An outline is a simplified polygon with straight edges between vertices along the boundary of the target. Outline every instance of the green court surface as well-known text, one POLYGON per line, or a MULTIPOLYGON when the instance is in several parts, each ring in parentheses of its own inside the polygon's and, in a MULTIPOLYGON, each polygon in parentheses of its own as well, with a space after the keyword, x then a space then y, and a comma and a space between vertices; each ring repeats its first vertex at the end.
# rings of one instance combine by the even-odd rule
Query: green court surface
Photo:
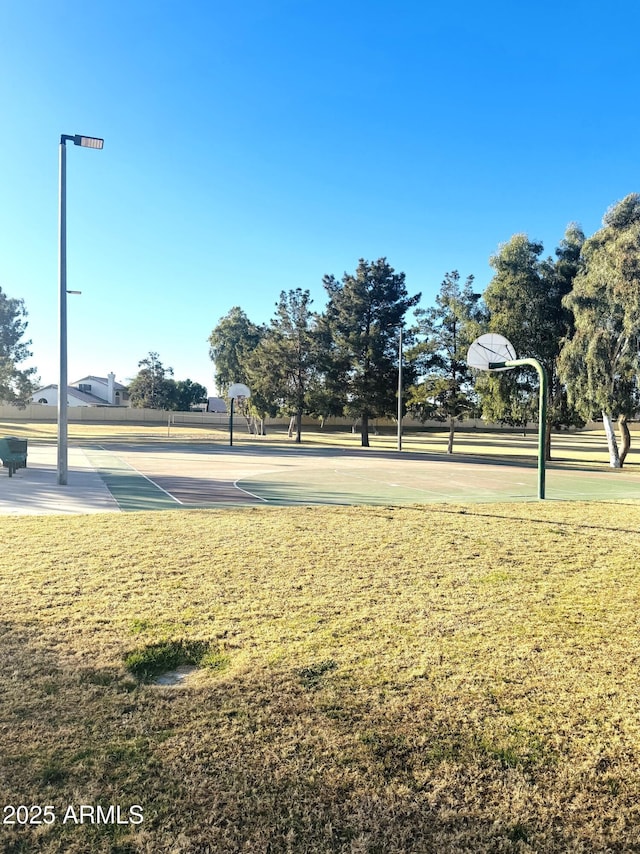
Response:
POLYGON ((176 502, 173 497, 162 490, 151 480, 143 476, 130 465, 114 454, 108 453, 102 450, 86 449, 85 455, 91 464, 98 472, 121 509, 130 511, 141 510, 163 510, 175 507, 176 502))
MULTIPOLYGON (((469 442, 463 452, 450 456, 422 451, 330 446, 298 446, 273 443, 244 443, 231 448, 226 445, 175 441, 117 441, 83 448, 90 462, 99 473, 122 510, 219 507, 249 505, 275 506, 321 504, 346 505, 358 504, 401 505, 440 502, 452 503, 537 500, 537 467, 535 457, 535 438, 517 439, 520 449, 500 457, 499 448, 491 447, 492 437, 485 438, 489 453, 468 453, 469 442)), ((561 447, 555 462, 547 463, 546 492, 547 500, 640 500, 640 471, 636 465, 613 471, 600 461, 592 463, 564 456, 561 447)), ((588 448, 588 441, 576 436, 581 444, 588 448)))

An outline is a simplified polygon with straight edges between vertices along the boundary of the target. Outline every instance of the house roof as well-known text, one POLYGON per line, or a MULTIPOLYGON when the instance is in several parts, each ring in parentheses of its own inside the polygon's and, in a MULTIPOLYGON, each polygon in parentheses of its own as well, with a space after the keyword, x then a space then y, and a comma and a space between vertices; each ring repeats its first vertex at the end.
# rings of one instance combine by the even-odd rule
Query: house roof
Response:
MULTIPOLYGON (((67 386, 67 391, 68 395, 86 403, 105 406, 106 402, 104 399, 90 393, 81 391, 73 386, 67 386)), ((39 394, 49 389, 54 390, 58 390, 58 384, 50 384, 39 389, 32 395, 32 399, 36 399, 39 394)))
MULTIPOLYGON (((72 385, 76 385, 86 380, 99 382, 108 387, 108 378, 100 377, 93 375, 88 375, 78 380, 73 382, 72 385)), ((121 383, 114 381, 114 389, 124 389, 127 387, 121 383)))
POLYGON ((226 403, 222 398, 218 397, 208 397, 207 407, 207 411, 212 412, 223 413, 227 413, 227 407, 226 403))

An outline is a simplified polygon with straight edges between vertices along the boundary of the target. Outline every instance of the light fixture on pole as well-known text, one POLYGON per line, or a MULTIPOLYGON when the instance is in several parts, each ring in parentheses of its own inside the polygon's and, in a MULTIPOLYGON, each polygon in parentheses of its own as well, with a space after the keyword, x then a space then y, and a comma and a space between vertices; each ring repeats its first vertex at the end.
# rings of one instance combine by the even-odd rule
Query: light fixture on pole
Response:
POLYGON ((80 135, 70 135, 62 134, 60 140, 59 173, 59 326, 60 348, 58 398, 58 437, 57 470, 58 484, 67 485, 68 469, 67 354, 67 293, 80 293, 76 291, 67 291, 66 274, 66 142, 71 141, 78 146, 97 149, 103 149, 104 140, 80 135))

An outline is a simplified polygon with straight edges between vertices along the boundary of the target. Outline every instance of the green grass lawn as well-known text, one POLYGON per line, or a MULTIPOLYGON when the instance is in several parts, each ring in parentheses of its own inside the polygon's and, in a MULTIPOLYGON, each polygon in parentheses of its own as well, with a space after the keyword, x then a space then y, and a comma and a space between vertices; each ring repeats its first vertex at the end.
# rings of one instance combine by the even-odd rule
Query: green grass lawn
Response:
POLYGON ((2 825, 0 845, 5 852, 271 852, 293 852, 580 852, 640 850, 640 562, 639 505, 631 503, 551 503, 405 508, 291 508, 0 519, 0 568, 2 678, 0 783, 3 805, 53 805, 56 822, 30 826, 2 825), (67 807, 83 804, 144 809, 142 824, 62 823, 67 807), (162 687, 148 681, 163 666, 191 663, 199 669, 179 687, 162 687))

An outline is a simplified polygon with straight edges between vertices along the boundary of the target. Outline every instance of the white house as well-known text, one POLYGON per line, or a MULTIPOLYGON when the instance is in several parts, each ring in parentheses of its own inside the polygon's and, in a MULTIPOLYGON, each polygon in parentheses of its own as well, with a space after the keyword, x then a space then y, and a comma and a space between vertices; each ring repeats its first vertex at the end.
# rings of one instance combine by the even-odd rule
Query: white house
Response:
MULTIPOLYGON (((69 406, 130 406, 129 397, 126 387, 122 384, 115 381, 115 374, 110 373, 106 378, 89 375, 67 386, 67 401, 69 406)), ((32 395, 30 402, 58 406, 58 384, 52 384, 39 389, 32 395)))

